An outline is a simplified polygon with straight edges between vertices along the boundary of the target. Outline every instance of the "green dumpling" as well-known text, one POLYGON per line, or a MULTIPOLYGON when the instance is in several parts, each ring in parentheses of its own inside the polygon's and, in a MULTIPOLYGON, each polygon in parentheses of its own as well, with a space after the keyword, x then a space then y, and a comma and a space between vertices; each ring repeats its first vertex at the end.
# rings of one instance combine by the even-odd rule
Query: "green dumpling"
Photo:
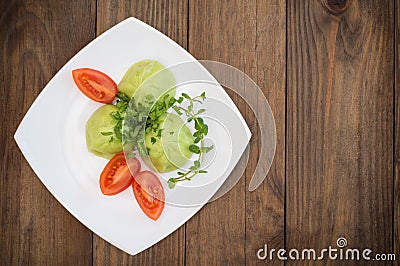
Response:
POLYGON ((118 140, 114 133, 114 127, 117 123, 117 121, 109 115, 109 114, 118 110, 116 106, 108 104, 102 106, 94 112, 87 122, 86 127, 86 142, 88 150, 94 154, 98 156, 103 157, 109 159, 115 154, 123 150, 122 142, 118 140))
POLYGON ((168 93, 170 97, 175 96, 175 91, 176 81, 174 75, 160 63, 154 60, 142 60, 132 65, 125 74, 118 86, 119 91, 125 93, 130 98, 134 96, 136 103, 144 104, 148 96, 152 97, 155 101, 162 95, 168 93))
POLYGON ((193 143, 193 137, 189 129, 178 115, 170 113, 160 117, 160 128, 162 129, 161 137, 157 137, 158 129, 155 133, 152 129, 150 133, 146 133, 145 139, 145 143, 149 156, 143 156, 144 162, 150 167, 161 173, 172 171, 182 167, 188 160, 192 154, 188 147, 193 143))

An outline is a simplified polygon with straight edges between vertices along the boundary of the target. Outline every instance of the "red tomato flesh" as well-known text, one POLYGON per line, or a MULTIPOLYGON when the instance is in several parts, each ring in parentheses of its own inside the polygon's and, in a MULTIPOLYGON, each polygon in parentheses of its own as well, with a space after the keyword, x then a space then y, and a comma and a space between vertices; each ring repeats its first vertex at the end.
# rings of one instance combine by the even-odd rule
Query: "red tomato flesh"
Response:
POLYGON ((100 189, 104 195, 114 195, 120 193, 131 185, 133 179, 132 176, 139 172, 141 167, 140 162, 135 158, 130 159, 129 158, 127 162, 123 153, 118 153, 109 161, 102 172, 100 176, 100 189))
POLYGON ((73 78, 77 86, 81 91, 84 94, 91 99, 97 102, 104 103, 111 103, 115 97, 117 90, 117 85, 110 77, 103 73, 99 71, 93 69, 87 68, 80 68, 72 71, 73 78))
POLYGON ((164 204, 165 200, 164 190, 161 183, 158 178, 155 174, 149 171, 143 171, 135 175, 132 183, 132 187, 134 192, 135 197, 140 207, 147 216, 153 220, 157 220, 160 216, 164 208, 164 204))

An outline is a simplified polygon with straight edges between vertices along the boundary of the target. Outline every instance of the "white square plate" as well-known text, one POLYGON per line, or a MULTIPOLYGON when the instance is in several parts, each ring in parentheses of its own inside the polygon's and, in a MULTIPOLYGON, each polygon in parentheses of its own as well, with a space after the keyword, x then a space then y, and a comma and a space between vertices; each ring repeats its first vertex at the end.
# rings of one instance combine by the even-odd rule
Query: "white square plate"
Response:
MULTIPOLYGON (((15 139, 20 149, 32 168, 43 183, 55 197, 67 210, 92 231, 110 243, 130 254, 134 255, 156 243, 177 229, 199 210, 213 195, 229 175, 244 151, 251 136, 250 132, 240 113, 229 97, 219 85, 191 84, 178 88, 178 93, 183 90, 187 91, 191 94, 205 91, 209 97, 217 99, 230 108, 229 110, 217 109, 211 104, 207 109, 210 115, 220 116, 226 123, 224 130, 210 126, 210 133, 214 138, 216 149, 213 165, 203 179, 206 183, 193 183, 189 186, 182 184, 171 191, 166 185, 164 176, 161 178, 166 192, 166 199, 177 202, 191 198, 196 198, 193 202, 187 201, 190 206, 182 207, 167 203, 161 217, 155 222, 143 214, 135 200, 131 188, 113 197, 102 196, 97 179, 107 161, 88 152, 85 143, 85 124, 90 115, 101 105, 90 100, 81 94, 74 84, 71 73, 73 69, 88 67, 96 69, 106 73, 118 83, 128 68, 134 63, 143 59, 157 60, 167 67, 186 62, 194 62, 194 73, 213 79, 206 69, 181 47, 163 34, 146 24, 134 18, 128 18, 104 33, 78 52, 49 82, 32 105, 19 126, 15 134, 15 139), (232 142, 230 146, 219 142, 226 140, 225 135, 229 135, 232 142), (220 171, 218 179, 206 179, 216 175, 215 171, 220 171)), ((179 84, 181 73, 174 73, 179 84)))

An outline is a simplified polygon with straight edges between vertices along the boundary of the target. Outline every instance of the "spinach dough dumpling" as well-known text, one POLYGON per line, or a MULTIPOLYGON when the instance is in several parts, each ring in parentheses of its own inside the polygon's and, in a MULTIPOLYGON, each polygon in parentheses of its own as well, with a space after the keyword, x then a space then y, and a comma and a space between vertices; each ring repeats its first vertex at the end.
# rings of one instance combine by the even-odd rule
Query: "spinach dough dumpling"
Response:
POLYGON ((114 133, 114 127, 117 121, 109 115, 111 113, 118 110, 117 106, 111 105, 102 106, 94 112, 87 122, 86 127, 86 142, 88 150, 94 154, 101 157, 109 159, 115 154, 123 150, 122 143, 116 137, 114 133))
POLYGON ((162 95, 168 93, 171 98, 175 95, 175 91, 176 81, 174 75, 160 63, 154 60, 142 60, 132 65, 125 74, 118 86, 118 90, 126 94, 129 98, 134 97, 136 103, 144 104, 146 100, 146 97, 151 96, 155 101, 162 95))
POLYGON ((193 137, 189 129, 178 115, 170 113, 160 118, 160 127, 162 130, 161 137, 157 137, 158 131, 154 132, 146 133, 145 139, 145 143, 149 156, 142 156, 142 158, 147 165, 161 173, 172 171, 177 169, 185 164, 193 153, 189 150, 189 146, 193 143, 193 137))

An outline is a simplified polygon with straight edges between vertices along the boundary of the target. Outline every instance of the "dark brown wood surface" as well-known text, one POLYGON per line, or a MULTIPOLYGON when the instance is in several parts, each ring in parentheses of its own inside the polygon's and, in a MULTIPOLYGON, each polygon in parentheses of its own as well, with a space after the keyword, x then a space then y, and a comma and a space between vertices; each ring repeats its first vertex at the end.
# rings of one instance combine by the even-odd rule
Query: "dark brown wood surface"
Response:
POLYGON ((350 247, 363 249, 367 247, 377 252, 393 250, 393 153, 394 95, 393 50, 394 34, 393 3, 389 2, 384 7, 380 1, 351 1, 343 14, 332 15, 324 5, 317 1, 288 1, 287 84, 287 105, 286 224, 286 246, 291 247, 299 246, 323 248, 336 243, 337 238, 342 236, 346 238, 350 247))
POLYGON ((400 86, 399 88, 400 80, 400 59, 399 55, 400 43, 400 22, 399 18, 400 14, 400 0, 396 0, 394 4, 395 4, 395 25, 394 23, 395 31, 395 40, 394 47, 395 51, 394 62, 395 79, 394 88, 394 118, 394 157, 393 155, 394 163, 394 211, 394 237, 393 239, 394 251, 399 254, 400 252, 400 224, 399 220, 400 214, 400 102, 400 86))
MULTIPOLYGON (((215 1, 107 0, 73 1, 40 0, 0 0, 0 78, 2 123, 0 134, 1 154, 0 197, 0 265, 125 265, 223 265, 264 264, 271 261, 257 260, 256 251, 267 243, 269 248, 313 248, 317 250, 336 245, 337 237, 346 237, 349 247, 371 249, 376 253, 396 253, 396 260, 400 261, 399 229, 400 201, 400 92, 399 88, 400 62, 398 51, 400 43, 399 0, 376 1, 366 0, 286 0, 215 1), (265 181, 255 192, 249 192, 247 187, 257 161, 260 133, 252 110, 237 96, 230 92, 253 133, 249 163, 245 175, 229 193, 206 206, 183 226, 162 241, 134 257, 124 253, 94 234, 68 213, 46 189, 32 171, 13 140, 14 133, 23 116, 47 82, 74 54, 97 36, 129 16, 134 16, 159 30, 181 45, 197 58, 221 61, 242 70, 257 82, 270 102, 275 118, 278 140, 274 163, 265 181)), ((320 263, 343 265, 343 261, 325 260, 320 263)), ((316 264, 314 261, 301 261, 297 264, 316 264)), ((284 264, 275 258, 274 263, 284 264)))
POLYGON ((64 209, 43 185, 33 172, 16 145, 13 136, 20 121, 44 86, 61 67, 77 52, 95 37, 95 24, 96 12, 95 1, 77 1, 73 2, 41 1, 11 1, 0 5, 6 12, 1 12, 0 35, 2 47, 0 59, 0 76, 2 125, 1 126, 1 156, 2 160, 0 185, 1 231, 0 265, 32 264, 39 265, 58 265, 77 264, 86 265, 92 263, 92 233, 64 209), (73 17, 68 11, 73 9, 73 17))

